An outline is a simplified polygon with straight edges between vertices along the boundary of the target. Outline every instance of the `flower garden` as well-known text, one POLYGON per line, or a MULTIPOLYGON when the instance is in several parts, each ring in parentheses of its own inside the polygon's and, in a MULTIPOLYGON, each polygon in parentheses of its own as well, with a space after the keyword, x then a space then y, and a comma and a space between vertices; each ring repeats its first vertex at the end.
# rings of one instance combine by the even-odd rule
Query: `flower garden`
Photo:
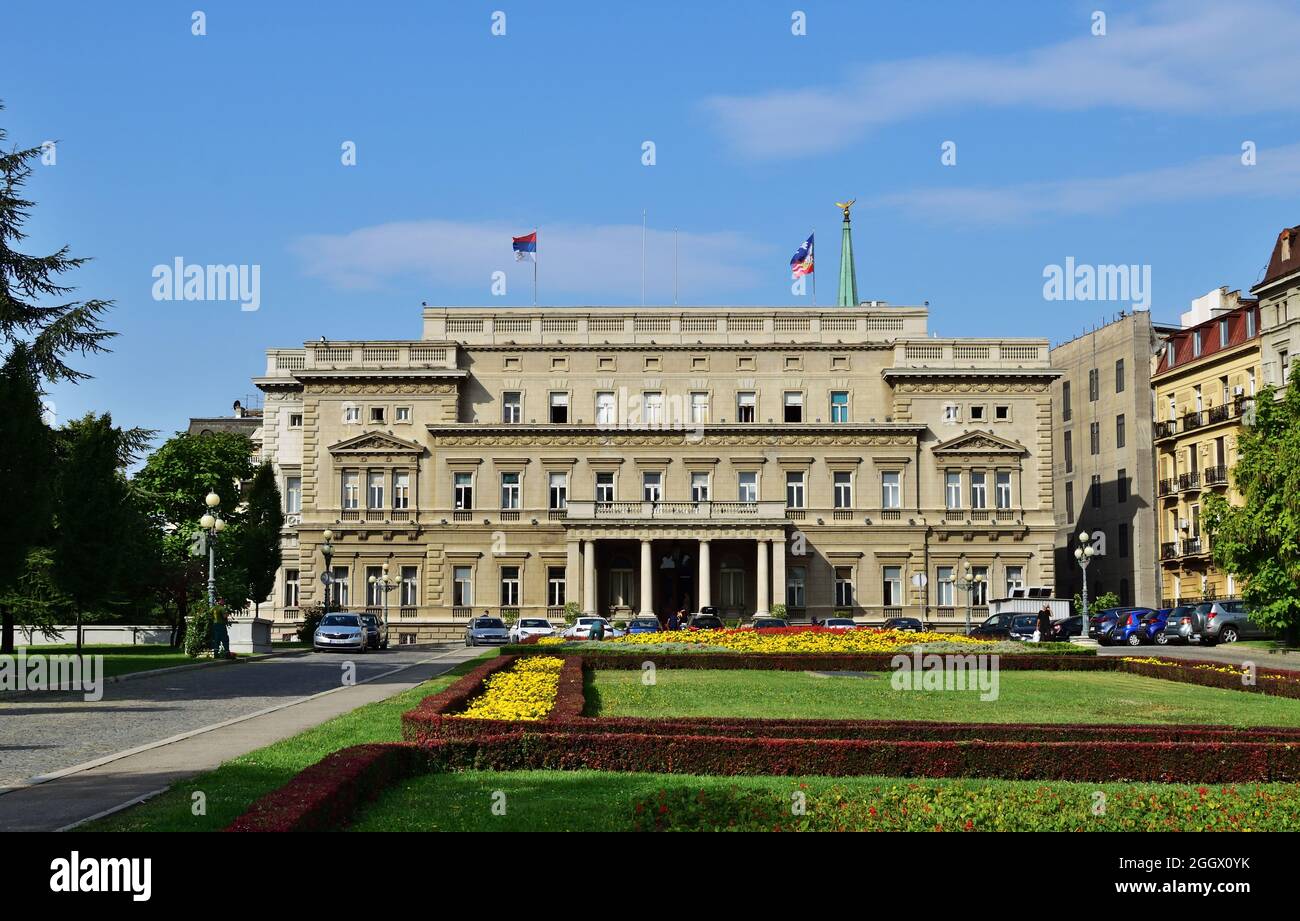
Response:
POLYGON ((1300 826, 1300 708, 1295 675, 1262 669, 1246 684, 1240 671, 1215 663, 1145 658, 1098 657, 1048 645, 997 659, 1018 706, 1041 719, 991 721, 974 698, 944 697, 929 719, 853 718, 854 712, 891 716, 886 673, 893 654, 959 645, 974 653, 1004 644, 953 644, 950 637, 870 631, 703 631, 665 645, 651 634, 580 644, 533 643, 508 648, 402 716, 404 741, 337 751, 255 804, 231 826, 231 830, 307 830, 395 822, 402 827, 443 827, 433 789, 482 777, 494 789, 514 779, 575 792, 568 823, 584 828, 581 785, 594 777, 627 787, 619 826, 630 830, 711 829, 1006 830, 1052 815, 1061 829, 1290 828, 1300 826), (1101 707, 1127 696, 1143 722, 1069 719, 1078 711, 1034 709, 1033 693, 1077 695, 1071 681, 1096 688, 1101 707), (1088 796, 1097 789, 1113 791, 1114 808, 1106 820, 1089 821, 1088 796), (691 698, 699 684, 733 691, 743 712, 727 712, 725 702, 691 698), (818 698, 843 702, 844 718, 810 717, 818 698), (788 797, 811 784, 807 812, 792 817, 788 797), (406 801, 425 803, 430 815, 402 807, 406 801), (780 716, 745 716, 746 706, 780 716))

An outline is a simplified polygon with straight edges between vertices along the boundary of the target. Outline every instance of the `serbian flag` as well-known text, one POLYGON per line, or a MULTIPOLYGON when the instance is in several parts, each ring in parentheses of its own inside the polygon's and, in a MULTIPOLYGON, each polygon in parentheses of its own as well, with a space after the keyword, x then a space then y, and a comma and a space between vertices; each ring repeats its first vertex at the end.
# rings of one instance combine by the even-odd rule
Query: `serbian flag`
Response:
POLYGON ((790 264, 793 279, 813 273, 814 269, 814 237, 811 233, 806 241, 800 246, 792 258, 790 264))
POLYGON ((517 261, 524 261, 528 259, 536 260, 537 244, 537 232, 535 231, 524 236, 512 237, 514 254, 517 261))

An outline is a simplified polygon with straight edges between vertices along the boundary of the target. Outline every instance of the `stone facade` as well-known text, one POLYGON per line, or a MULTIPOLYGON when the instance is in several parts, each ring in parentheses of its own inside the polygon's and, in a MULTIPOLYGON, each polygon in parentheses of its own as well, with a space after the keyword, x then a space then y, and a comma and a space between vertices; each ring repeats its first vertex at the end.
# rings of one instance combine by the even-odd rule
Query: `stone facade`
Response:
POLYGON ((1053 417, 1057 523, 1056 594, 1067 599, 1082 591, 1082 574, 1072 555, 1080 532, 1105 534, 1105 554, 1094 558, 1088 569, 1090 598, 1114 591, 1123 604, 1155 605, 1160 595, 1157 529, 1155 511, 1155 452, 1152 439, 1151 357, 1176 328, 1153 324, 1149 312, 1137 311, 1051 349, 1051 363, 1063 374, 1053 385, 1055 409, 1053 417))
POLYGON ((1294 361, 1300 353, 1300 226, 1285 229, 1279 234, 1263 280, 1250 291, 1258 297, 1261 330, 1261 363, 1264 385, 1287 387, 1294 361))
POLYGON ((925 307, 864 306, 853 308, 424 308, 421 340, 325 342, 268 351, 266 374, 254 381, 265 394, 262 451, 275 462, 288 505, 284 564, 273 603, 277 639, 291 631, 305 609, 323 599, 321 546, 331 530, 338 605, 381 610, 383 596, 368 580, 387 566, 389 621, 395 642, 455 636, 472 613, 561 617, 566 603, 618 617, 715 605, 726 618, 746 618, 782 602, 798 620, 845 610, 866 623, 904 615, 954 629, 964 624, 967 597, 954 583, 966 562, 986 577, 992 597, 1018 586, 1053 584, 1052 371, 1045 341, 930 339, 925 307))

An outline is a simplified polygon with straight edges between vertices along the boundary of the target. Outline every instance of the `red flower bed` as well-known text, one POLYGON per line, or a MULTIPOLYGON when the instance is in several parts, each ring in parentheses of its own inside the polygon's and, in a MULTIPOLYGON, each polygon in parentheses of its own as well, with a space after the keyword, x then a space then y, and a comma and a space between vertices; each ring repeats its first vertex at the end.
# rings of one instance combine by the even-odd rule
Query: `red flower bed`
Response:
POLYGON ((429 766, 428 750, 414 745, 394 743, 364 745, 341 750, 330 755, 296 775, 288 784, 256 801, 248 810, 224 830, 229 831, 322 831, 336 829, 350 822, 360 805, 375 798, 394 782, 425 772, 429 766))
POLYGON ((523 732, 436 741, 427 746, 433 770, 516 770, 539 769, 688 773, 721 776, 757 774, 841 776, 864 775, 1108 781, 1209 782, 1300 781, 1300 745, 1264 742, 1057 742, 913 741, 740 738, 700 735, 588 734, 523 732))

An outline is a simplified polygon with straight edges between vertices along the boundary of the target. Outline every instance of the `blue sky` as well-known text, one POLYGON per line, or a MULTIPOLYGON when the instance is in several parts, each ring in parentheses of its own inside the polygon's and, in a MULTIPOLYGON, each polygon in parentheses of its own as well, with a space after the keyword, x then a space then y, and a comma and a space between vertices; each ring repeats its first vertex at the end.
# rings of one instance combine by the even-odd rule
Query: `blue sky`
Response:
POLYGON ((542 304, 639 304, 641 214, 649 212, 648 303, 672 302, 672 229, 680 228, 680 302, 688 304, 806 303, 791 293, 787 260, 810 230, 818 230, 821 303, 835 296, 839 199, 857 197, 854 225, 860 297, 932 306, 931 328, 945 335, 1038 335, 1061 341, 1127 304, 1045 302, 1043 267, 1066 261, 1150 265, 1154 316, 1173 321, 1192 298, 1222 284, 1245 289, 1257 281, 1279 228, 1300 221, 1300 98, 1286 69, 1300 43, 1300 12, 1293 3, 1126 3, 1106 5, 1105 35, 1092 35, 1095 3, 511 3, 47 2, 8 9, 0 89, 10 144, 58 140, 56 165, 38 167, 28 192, 38 203, 25 249, 47 251, 65 243, 95 261, 75 275, 81 294, 116 300, 108 325, 121 333, 111 354, 80 362, 95 379, 51 393, 60 418, 109 409, 120 423, 176 431, 190 415, 223 414, 264 366, 263 349, 318 338, 416 338, 420 304, 529 304, 531 269, 512 263, 508 236, 540 226, 542 304), (152 268, 180 258, 189 264, 258 264, 261 308, 245 313, 236 303, 155 301, 152 268), (507 272, 508 295, 491 296, 492 271, 507 272), (806 12, 807 35, 791 35, 791 11, 806 12), (956 143, 956 166, 940 163, 944 141, 956 143), (192 35, 193 10, 206 13, 206 35, 192 35), (343 142, 356 143, 356 166, 341 164, 343 142), (491 34, 493 11, 505 12, 506 35, 491 34), (656 165, 642 166, 642 142, 655 143, 656 165), (1257 163, 1241 163, 1244 142, 1256 144, 1257 163))

